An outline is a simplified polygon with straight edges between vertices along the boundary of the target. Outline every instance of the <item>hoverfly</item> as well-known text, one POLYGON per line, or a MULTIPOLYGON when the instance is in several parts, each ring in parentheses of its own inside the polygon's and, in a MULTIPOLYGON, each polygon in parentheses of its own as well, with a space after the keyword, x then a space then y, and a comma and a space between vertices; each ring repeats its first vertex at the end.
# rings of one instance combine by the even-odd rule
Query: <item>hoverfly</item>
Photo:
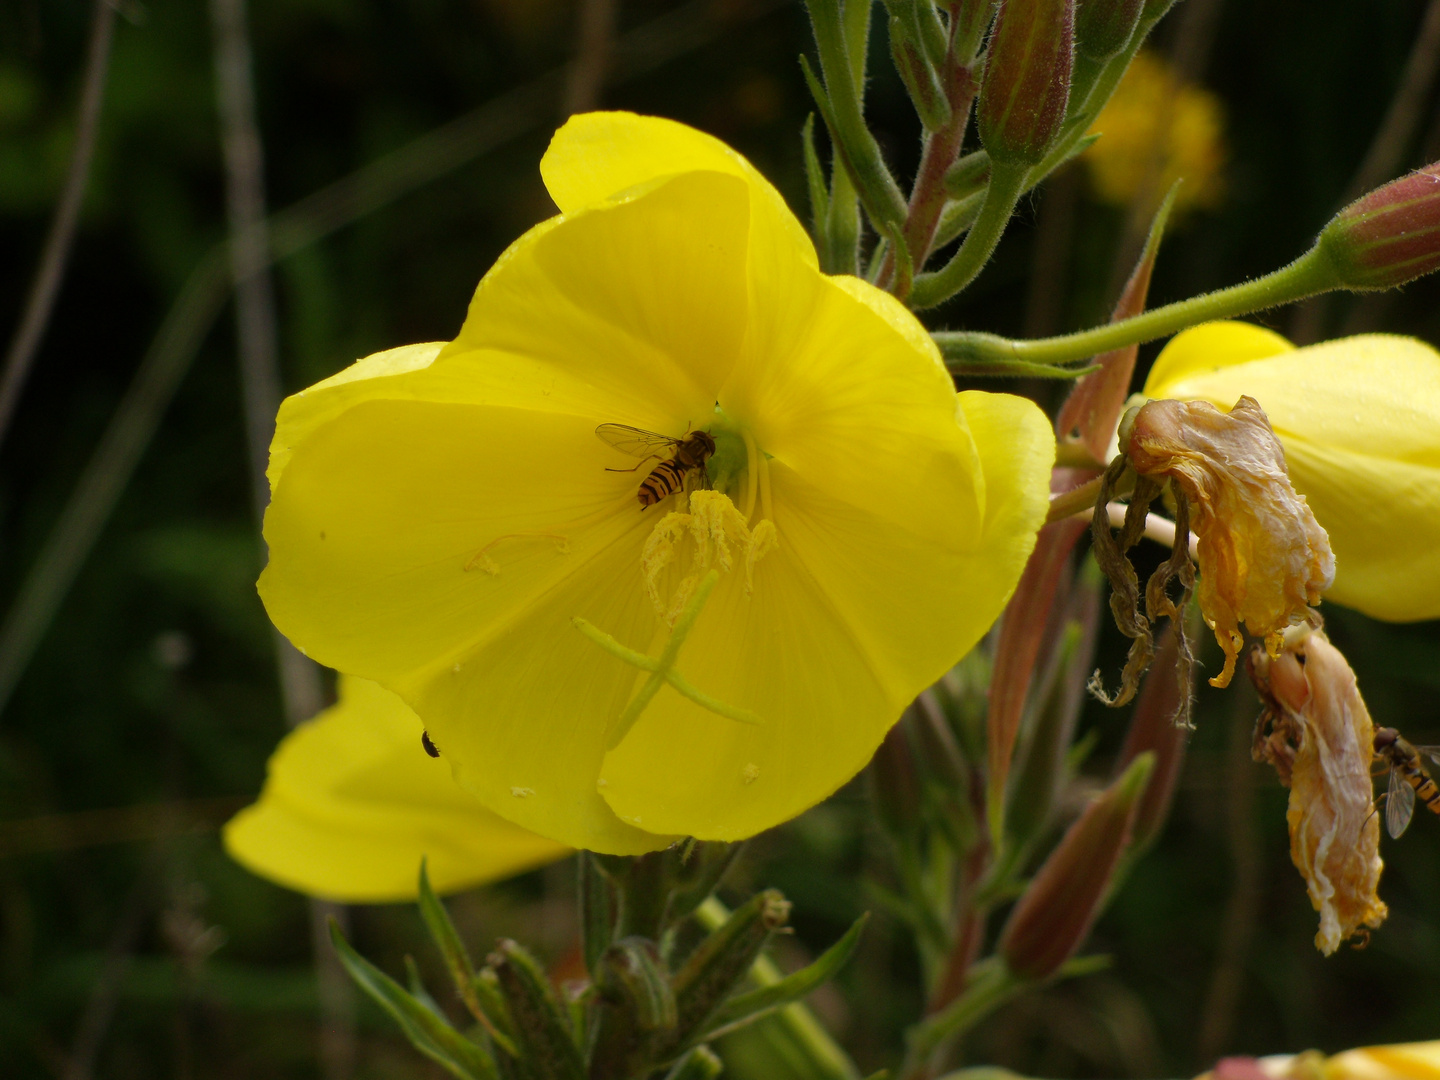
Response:
POLYGON ((1379 727, 1375 729, 1373 746, 1376 755, 1389 763, 1390 769, 1386 800, 1386 826, 1391 838, 1398 838, 1408 826, 1412 816, 1417 795, 1433 813, 1440 814, 1440 790, 1425 769, 1422 759, 1427 758, 1440 765, 1440 747, 1426 746, 1416 747, 1403 738, 1395 728, 1379 727))
POLYGON ((642 480, 637 494, 642 510, 681 490, 689 473, 698 469, 703 480, 707 479, 704 467, 716 448, 713 436, 702 430, 696 430, 681 438, 674 438, 627 425, 608 423, 596 427, 595 432, 600 439, 616 449, 643 460, 632 469, 607 469, 607 471, 626 472, 636 471, 649 460, 669 454, 668 460, 663 460, 642 480))

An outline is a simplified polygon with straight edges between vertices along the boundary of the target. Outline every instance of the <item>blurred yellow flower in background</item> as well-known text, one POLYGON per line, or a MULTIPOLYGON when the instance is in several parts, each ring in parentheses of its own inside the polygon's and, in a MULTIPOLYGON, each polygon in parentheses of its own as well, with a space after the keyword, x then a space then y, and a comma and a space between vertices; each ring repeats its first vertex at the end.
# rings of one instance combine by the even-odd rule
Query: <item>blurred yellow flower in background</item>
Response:
POLYGON ((1116 91, 1090 130, 1101 138, 1083 155, 1098 199, 1124 208, 1143 196, 1156 205, 1176 179, 1182 179, 1172 213, 1215 206, 1223 193, 1224 123, 1222 104, 1212 92, 1189 84, 1181 84, 1168 63, 1154 53, 1143 50, 1136 55, 1116 91))
POLYGON ((422 723, 397 696, 366 680, 340 676, 340 702, 287 736, 272 756, 261 797, 227 824, 223 836, 226 849, 237 861, 260 876, 310 895, 346 902, 385 902, 415 899, 422 857, 436 892, 451 892, 504 878, 569 855, 570 849, 520 828, 491 813, 453 781, 447 766, 420 751, 422 723))
POLYGON ((1283 446, 1290 478, 1328 535, 1335 558, 1335 579, 1325 597, 1377 618, 1399 622, 1440 618, 1440 353, 1419 340, 1391 335, 1362 335, 1298 349, 1274 332, 1244 322, 1217 322, 1194 327, 1176 336, 1158 356, 1144 387, 1146 397, 1208 401, 1226 411, 1244 394, 1258 400, 1283 446))
POLYGON ((829 795, 863 766, 906 705, 977 642, 1012 593, 1046 512, 1055 439, 1044 414, 1025 398, 955 390, 931 337, 894 298, 857 279, 822 275, 809 239, 774 188, 725 144, 677 123, 617 112, 576 116, 556 134, 540 170, 561 212, 516 241, 479 285, 457 340, 382 352, 284 402, 277 424, 265 531, 272 555, 259 589, 276 626, 317 661, 386 685, 416 710, 462 784, 497 814, 553 840, 615 854, 655 850, 681 835, 736 840, 784 821, 829 795), (600 425, 623 424, 677 438, 699 428, 713 435, 712 491, 670 495, 643 511, 635 496, 650 468, 595 438, 600 425))
POLYGON ((1365 1047, 1327 1056, 1315 1051, 1292 1055, 1277 1055, 1260 1058, 1233 1058, 1225 1060, 1196 1080, 1440 1080, 1440 1041, 1365 1047))

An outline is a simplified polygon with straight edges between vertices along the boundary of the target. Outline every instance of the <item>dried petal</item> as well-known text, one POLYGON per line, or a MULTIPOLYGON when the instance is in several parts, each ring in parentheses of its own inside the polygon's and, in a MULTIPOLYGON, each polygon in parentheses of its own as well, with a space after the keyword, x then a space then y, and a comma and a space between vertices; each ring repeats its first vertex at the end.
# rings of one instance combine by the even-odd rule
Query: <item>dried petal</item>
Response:
POLYGON ((1317 630, 1287 642, 1279 657, 1272 659, 1257 647, 1251 654, 1249 669, 1268 711, 1261 721, 1271 729, 1257 740, 1257 756, 1272 763, 1291 789, 1287 819, 1290 831, 1292 860, 1305 878, 1312 904, 1322 917, 1315 945, 1327 956, 1363 927, 1378 928, 1388 911, 1376 892, 1383 865, 1379 852, 1379 816, 1374 811, 1371 765, 1374 728, 1352 671, 1342 654, 1317 630))
POLYGON ((1238 627, 1243 622, 1251 634, 1264 637, 1270 656, 1276 656, 1286 627, 1311 618, 1308 605, 1315 604, 1334 578, 1334 561, 1326 534, 1288 478, 1283 451, 1263 410, 1254 399, 1244 395, 1228 414, 1203 401, 1150 401, 1136 412, 1126 448, 1132 465, 1140 475, 1173 479, 1189 500, 1201 574, 1199 594, 1202 611, 1226 656, 1225 668, 1209 682, 1218 687, 1228 686, 1243 640, 1238 627))

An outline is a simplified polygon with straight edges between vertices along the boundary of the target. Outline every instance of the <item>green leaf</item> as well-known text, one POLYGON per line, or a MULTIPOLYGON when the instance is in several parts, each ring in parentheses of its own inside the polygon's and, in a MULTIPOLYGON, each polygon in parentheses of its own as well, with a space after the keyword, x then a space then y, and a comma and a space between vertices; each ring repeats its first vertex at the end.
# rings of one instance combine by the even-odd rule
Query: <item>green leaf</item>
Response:
POLYGON ((732 997, 722 1005, 713 1018, 707 1039, 736 1029, 779 1007, 804 997, 834 976, 853 954, 869 918, 868 912, 858 918, 843 937, 818 957, 813 963, 773 984, 732 997))
POLYGON ((428 1007, 413 997, 393 979, 356 952, 344 937, 333 917, 329 925, 331 940, 342 964, 357 984, 393 1018, 416 1049, 439 1064, 459 1080, 499 1080, 499 1075, 493 1062, 482 1048, 468 1040, 428 1007))
POLYGON ((473 988, 475 968, 446 909, 434 892, 428 877, 427 860, 422 859, 419 877, 419 906, 422 918, 433 940, 441 953, 461 998, 476 1018, 484 1023, 484 1016, 473 988))
POLYGON ((815 113, 808 115, 802 131, 802 141, 803 157, 812 216, 812 236, 818 248, 822 265, 829 265, 826 223, 830 214, 829 198, 823 170, 815 143, 815 113))

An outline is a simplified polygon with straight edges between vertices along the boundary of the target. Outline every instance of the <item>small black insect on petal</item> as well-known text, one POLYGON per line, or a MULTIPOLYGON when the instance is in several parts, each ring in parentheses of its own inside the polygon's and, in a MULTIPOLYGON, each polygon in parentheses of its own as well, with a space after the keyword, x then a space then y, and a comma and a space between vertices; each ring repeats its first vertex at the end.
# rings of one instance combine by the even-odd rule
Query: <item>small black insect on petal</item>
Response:
POLYGON ((424 750, 430 757, 435 758, 440 757, 440 752, 438 748, 431 739, 427 732, 422 731, 421 744, 424 750))

